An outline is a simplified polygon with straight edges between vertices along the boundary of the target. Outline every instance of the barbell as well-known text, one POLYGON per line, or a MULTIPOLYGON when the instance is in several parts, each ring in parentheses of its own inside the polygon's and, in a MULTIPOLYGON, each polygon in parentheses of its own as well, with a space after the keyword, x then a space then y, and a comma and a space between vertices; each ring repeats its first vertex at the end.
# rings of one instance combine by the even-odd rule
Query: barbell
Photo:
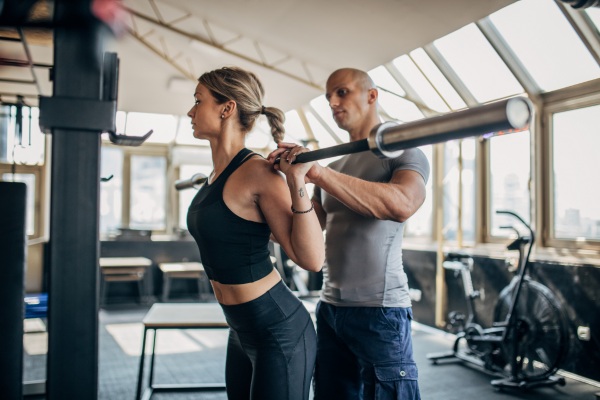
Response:
MULTIPOLYGON (((534 109, 532 103, 527 98, 521 97, 512 98, 439 116, 402 124, 391 122, 383 122, 372 129, 368 138, 299 154, 293 163, 301 163, 315 161, 332 157, 367 151, 369 150, 381 158, 397 157, 406 149, 460 139, 488 134, 495 135, 520 131, 527 129, 532 119, 534 109)), ((205 182, 207 178, 202 174, 195 174, 189 179, 175 181, 176 190, 181 190, 194 187, 205 182)))
POLYGON ((293 163, 301 163, 313 161, 370 150, 379 157, 384 158, 399 156, 403 150, 420 146, 439 143, 447 141, 489 134, 509 133, 523 130, 528 127, 533 115, 533 105, 527 98, 521 97, 512 98, 439 116, 402 124, 391 122, 383 122, 372 129, 368 138, 299 154, 293 163))

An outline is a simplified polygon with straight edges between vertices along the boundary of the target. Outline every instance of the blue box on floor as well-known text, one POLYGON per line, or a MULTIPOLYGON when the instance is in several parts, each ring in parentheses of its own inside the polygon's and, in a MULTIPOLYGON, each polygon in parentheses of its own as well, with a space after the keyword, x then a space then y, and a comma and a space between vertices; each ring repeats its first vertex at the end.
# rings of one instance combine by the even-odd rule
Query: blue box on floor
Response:
POLYGON ((24 299, 25 305, 25 319, 32 318, 44 318, 47 316, 48 302, 48 297, 47 293, 42 293, 38 294, 32 294, 26 295, 24 299))

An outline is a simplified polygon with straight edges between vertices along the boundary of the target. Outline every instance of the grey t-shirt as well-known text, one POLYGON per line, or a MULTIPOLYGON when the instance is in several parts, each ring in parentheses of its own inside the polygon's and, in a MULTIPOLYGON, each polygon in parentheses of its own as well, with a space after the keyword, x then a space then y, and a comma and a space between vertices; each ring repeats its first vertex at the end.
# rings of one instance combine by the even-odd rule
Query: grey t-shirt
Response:
MULTIPOLYGON (((380 220, 360 215, 351 210, 335 198, 319 188, 315 186, 314 199, 320 203, 327 214, 326 225, 326 264, 323 269, 324 277, 321 298, 324 302, 340 306, 391 307, 410 307, 409 289, 402 261, 402 241, 404 224, 387 220, 380 220)), ((370 151, 348 155, 330 164, 330 168, 348 175, 374 182, 389 182, 394 172, 400 170, 413 170, 422 175, 426 183, 430 172, 428 160, 420 149, 407 149, 398 157, 391 159, 380 159, 370 151)))

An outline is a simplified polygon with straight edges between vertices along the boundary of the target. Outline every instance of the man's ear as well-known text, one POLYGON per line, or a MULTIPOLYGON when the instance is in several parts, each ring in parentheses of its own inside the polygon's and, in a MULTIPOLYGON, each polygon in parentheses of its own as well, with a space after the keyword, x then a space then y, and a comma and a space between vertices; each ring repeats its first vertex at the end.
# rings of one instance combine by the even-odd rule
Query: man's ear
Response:
POLYGON ((368 90, 368 100, 369 104, 373 104, 373 103, 377 102, 378 96, 378 89, 374 88, 372 88, 368 90))

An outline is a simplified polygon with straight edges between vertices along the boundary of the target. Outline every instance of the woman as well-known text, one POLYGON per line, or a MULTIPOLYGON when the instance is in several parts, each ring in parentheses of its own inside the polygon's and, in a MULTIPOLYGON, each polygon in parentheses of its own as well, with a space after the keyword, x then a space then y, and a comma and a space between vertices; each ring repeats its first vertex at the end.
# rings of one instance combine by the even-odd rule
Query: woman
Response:
POLYGON ((305 175, 312 165, 308 163, 292 165, 286 161, 300 151, 301 147, 292 148, 279 164, 286 180, 263 158, 245 148, 244 139, 260 115, 266 115, 276 142, 282 139, 284 114, 280 109, 262 106, 263 88, 256 75, 238 68, 223 68, 202 74, 194 94, 195 102, 189 113, 195 138, 208 140, 211 148, 214 170, 191 203, 187 218, 189 230, 198 244, 204 267, 230 327, 225 373, 228 398, 232 400, 243 399, 277 400, 308 399, 316 351, 316 336, 309 313, 283 282, 270 261, 268 244, 271 233, 291 259, 307 271, 319 271, 324 261, 324 248, 322 232, 305 187, 305 175))

